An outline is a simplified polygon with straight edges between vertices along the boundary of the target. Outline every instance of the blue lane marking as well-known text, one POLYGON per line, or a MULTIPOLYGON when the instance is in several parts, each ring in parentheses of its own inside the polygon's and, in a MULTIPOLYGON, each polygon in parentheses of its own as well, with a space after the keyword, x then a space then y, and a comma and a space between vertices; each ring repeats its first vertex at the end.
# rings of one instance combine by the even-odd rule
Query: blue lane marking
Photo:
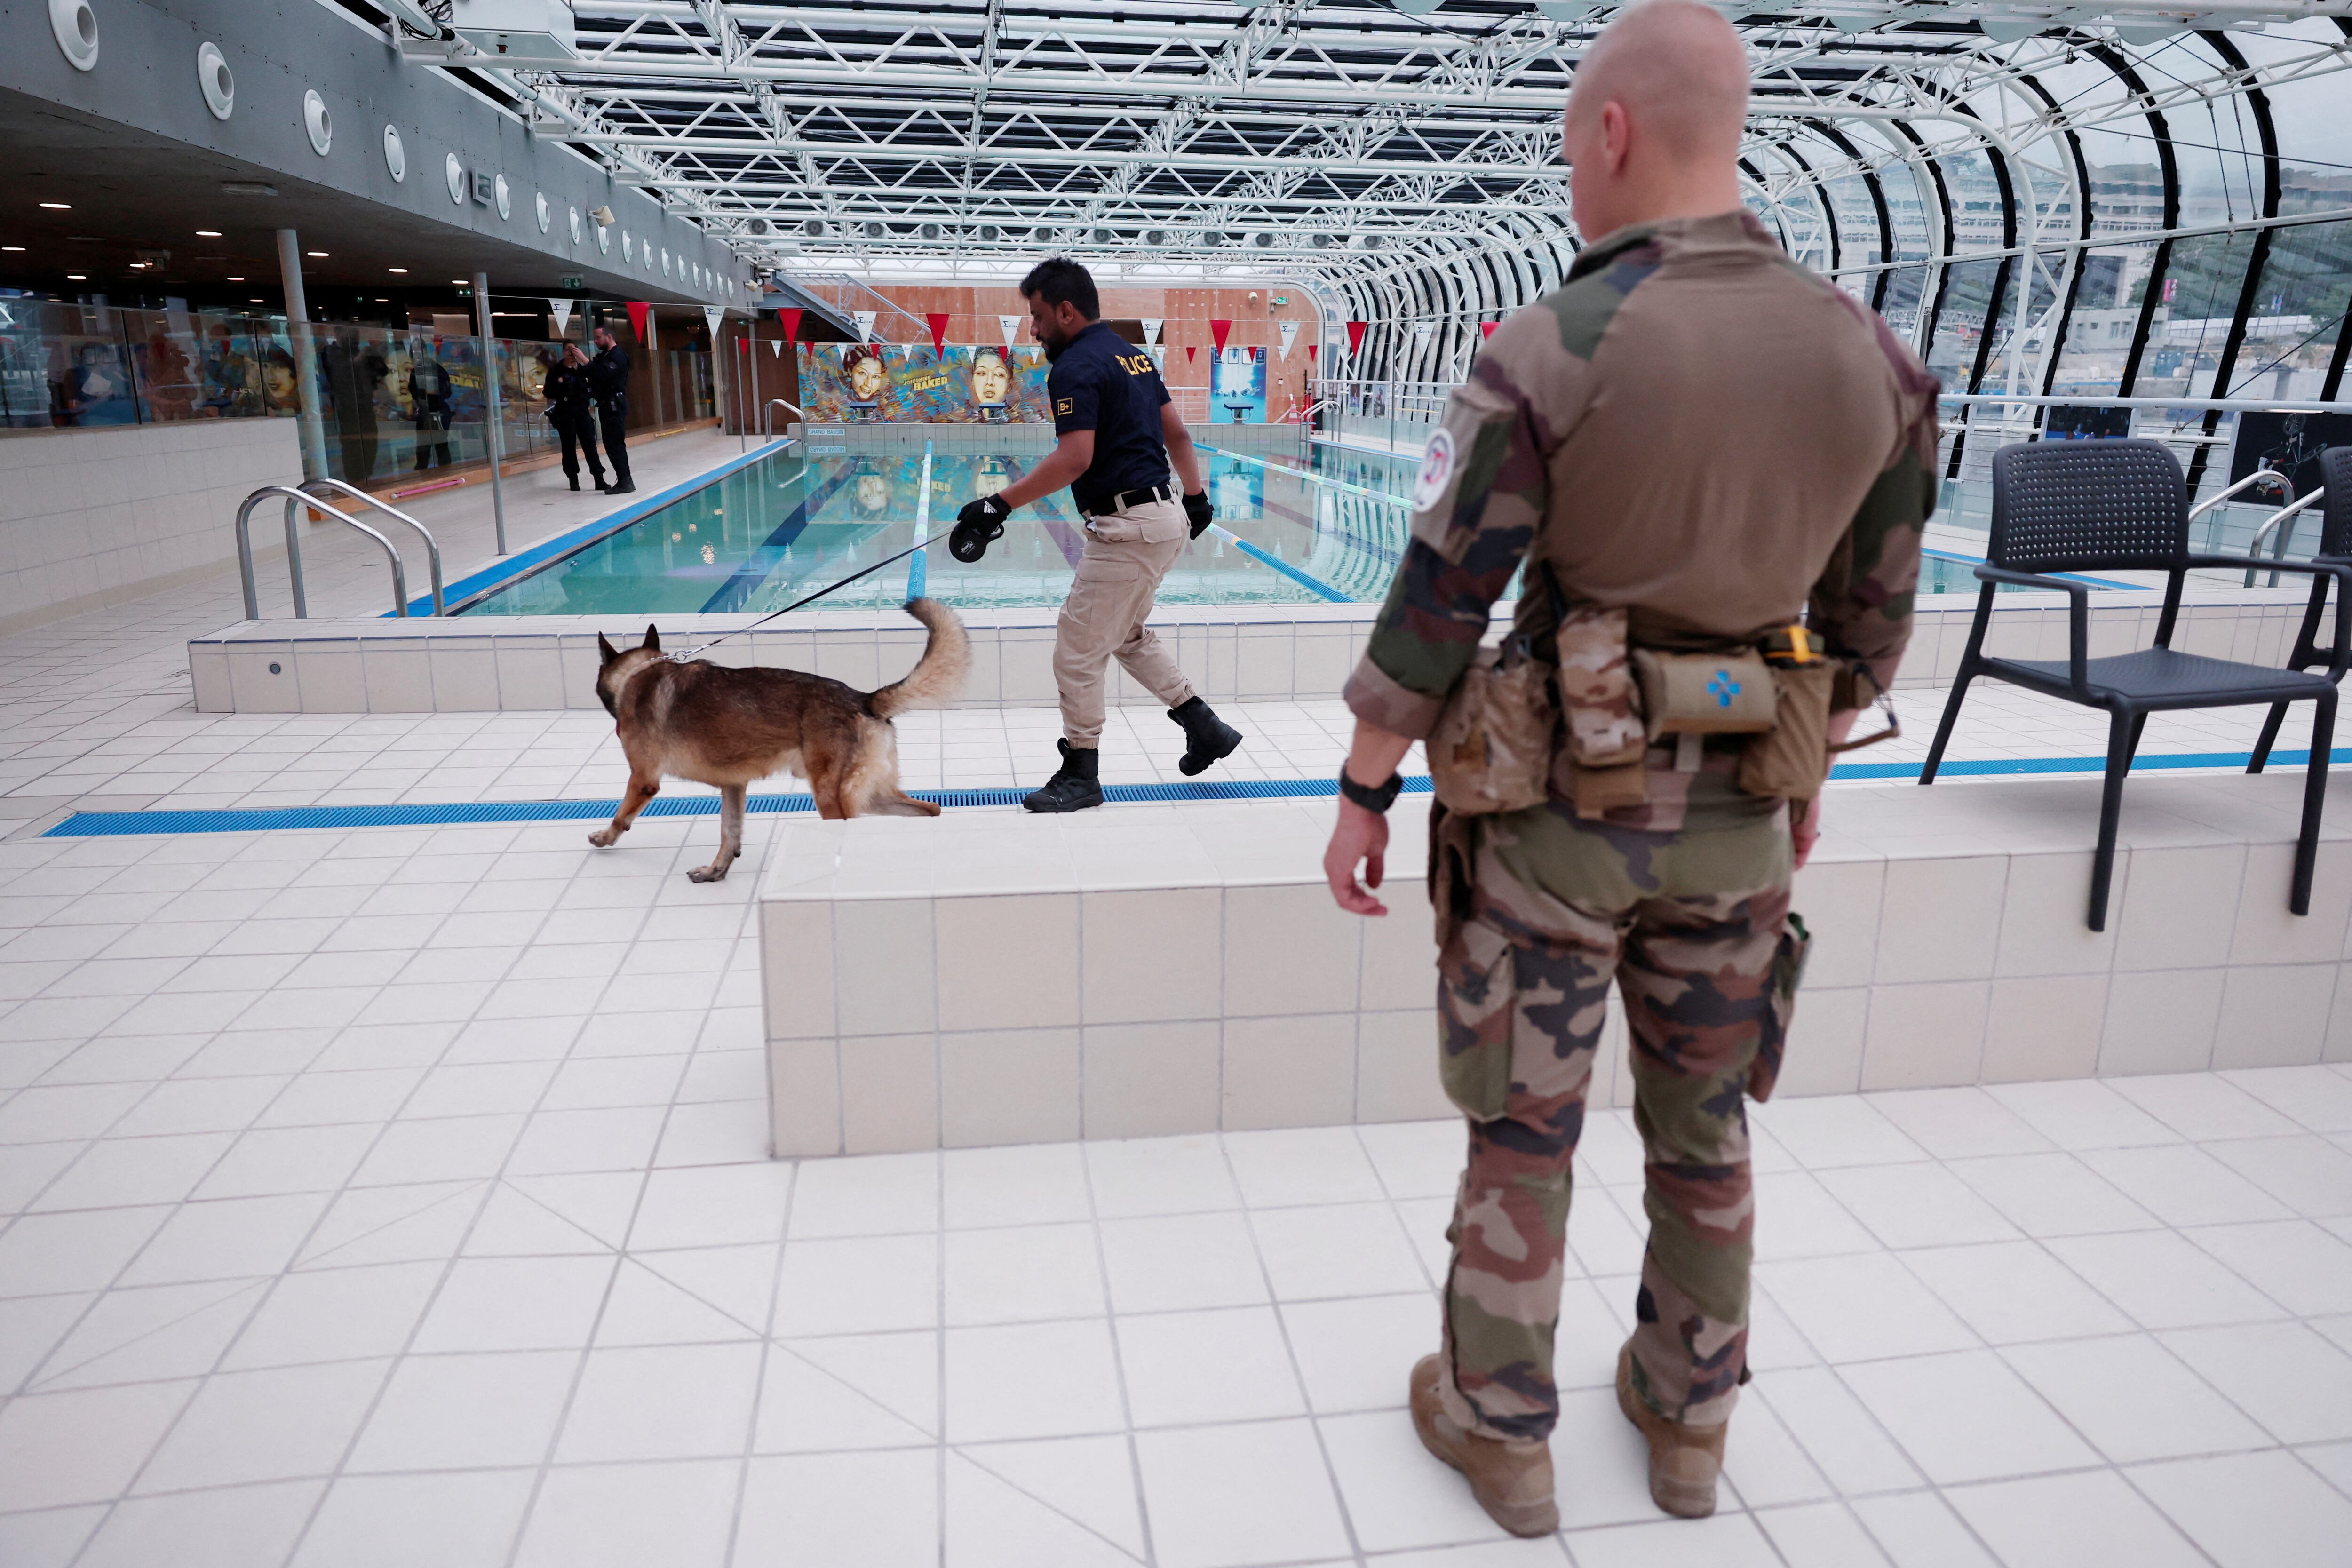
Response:
POLYGON ((1347 595, 1329 584, 1295 567, 1234 534, 1223 525, 1213 523, 1208 531, 1227 541, 1253 558, 1297 582, 1328 601, 1344 604, 1355 602, 1347 595))
MULTIPOLYGON (((2139 584, 2075 574, 2052 573, 2045 574, 2058 580, 2078 582, 2093 587, 2110 590, 2155 591, 2139 584)), ((1972 566, 1983 563, 1985 558, 1922 546, 1921 553, 1925 556, 1972 566)))
MULTIPOLYGON (((444 599, 454 615, 470 602, 623 529, 660 509, 709 487, 738 471, 791 447, 791 438, 783 438, 729 459, 684 483, 629 503, 585 525, 497 561, 489 567, 445 585, 444 599)), ((410 601, 411 616, 431 616, 432 603, 429 592, 423 597, 410 601)))
MULTIPOLYGON (((47 831, 41 837, 86 837, 608 819, 618 805, 616 799, 338 805, 239 810, 167 810, 76 813, 47 831)), ((1316 778, 1104 785, 1107 802, 1154 803, 1328 797, 1336 795, 1336 779, 1316 778)), ((1985 776, 2101 773, 2105 758, 2094 756, 1946 761, 1940 776, 1985 776)), ((1029 788, 1015 786, 908 793, 949 808, 1017 805, 1029 788)), ((2245 768, 2252 752, 2142 754, 2134 771, 2245 768)), ((1841 763, 1832 769, 1832 779, 1858 781, 1916 779, 1920 763, 1841 763)), ((719 804, 714 795, 657 796, 641 815, 650 817, 716 816, 719 804)), ((746 810, 758 816, 813 811, 813 797, 804 794, 751 795, 746 810)), ((2307 765, 2309 751, 2279 749, 2271 753, 2271 763, 2283 771, 2307 765)), ((1427 776, 1407 776, 1403 794, 1430 794, 1427 776)), ((2352 764, 2352 747, 2331 750, 2330 764, 2352 764)))
MULTIPOLYGON (((919 539, 927 538, 929 531, 929 511, 933 463, 933 442, 927 440, 919 487, 919 499, 915 530, 919 539)), ((923 596, 927 586, 927 550, 919 547, 910 557, 906 601, 910 602, 923 596)))
POLYGON ((1309 470, 1280 464, 1196 442, 1200 449, 1237 460, 1251 463, 1272 471, 1292 475, 1310 482, 1410 510, 1410 498, 1397 496, 1315 473, 1309 470))

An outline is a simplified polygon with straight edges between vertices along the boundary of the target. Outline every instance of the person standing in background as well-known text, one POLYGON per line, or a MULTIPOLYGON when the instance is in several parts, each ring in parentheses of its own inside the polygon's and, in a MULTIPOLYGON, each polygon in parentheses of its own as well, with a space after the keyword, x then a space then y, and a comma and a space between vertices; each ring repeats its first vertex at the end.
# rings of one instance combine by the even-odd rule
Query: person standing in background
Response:
POLYGON ((610 491, 598 452, 587 359, 578 343, 565 343, 561 363, 547 371, 542 388, 548 405, 548 415, 559 436, 562 447, 562 465, 572 490, 579 490, 579 458, 583 452, 599 494, 610 491))
POLYGON ((624 494, 635 492, 625 445, 625 428, 628 408, 627 393, 631 366, 630 357, 609 327, 599 325, 593 335, 599 352, 588 363, 585 371, 589 389, 597 407, 598 422, 614 479, 608 487, 600 478, 596 489, 606 493, 624 494))
POLYGON ((451 379, 427 342, 420 340, 414 352, 408 380, 409 394, 415 411, 415 471, 423 471, 431 467, 451 464, 449 435, 452 393, 451 379))

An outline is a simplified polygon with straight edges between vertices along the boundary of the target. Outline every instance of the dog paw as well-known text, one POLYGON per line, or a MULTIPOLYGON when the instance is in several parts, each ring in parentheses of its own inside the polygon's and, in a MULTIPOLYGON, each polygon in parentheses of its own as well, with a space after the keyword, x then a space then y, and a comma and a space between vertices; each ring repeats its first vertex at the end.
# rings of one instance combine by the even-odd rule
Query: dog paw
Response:
POLYGON ((688 873, 690 880, 698 883, 706 883, 723 880, 727 874, 727 868, 723 866, 709 865, 690 869, 688 873))
POLYGON ((608 828, 586 836, 592 846, 601 848, 610 847, 617 841, 618 834, 608 828))

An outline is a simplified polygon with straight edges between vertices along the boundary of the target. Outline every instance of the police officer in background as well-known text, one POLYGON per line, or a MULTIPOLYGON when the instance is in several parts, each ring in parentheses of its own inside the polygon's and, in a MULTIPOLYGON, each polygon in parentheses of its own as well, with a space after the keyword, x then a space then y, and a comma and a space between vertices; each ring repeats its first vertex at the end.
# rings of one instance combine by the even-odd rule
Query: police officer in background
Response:
POLYGON ((573 492, 579 490, 579 457, 583 454, 598 493, 609 491, 598 453, 587 358, 576 342, 566 342, 560 363, 547 372, 543 385, 549 416, 561 439, 562 469, 573 492))
MULTIPOLYGON (((1542 1535, 1559 1527, 1547 1440, 1560 1411, 1553 1369, 1573 1159, 1612 983, 1623 998, 1650 1226, 1629 1338, 1617 1352, 1617 1405, 1647 1442, 1653 1501, 1676 1516, 1709 1514, 1746 1357, 1755 1194, 1745 1106, 1777 1073, 1806 937, 1790 912, 1791 878, 1819 833, 1821 780, 1871 685, 1886 689, 1907 641, 1924 522, 1935 501, 1936 383, 1874 315, 1787 257, 1744 206, 1738 164, 1748 95, 1748 64, 1734 27, 1697 0, 1648 0, 1620 14, 1579 63, 1563 123, 1575 223, 1589 240, 1561 287, 1494 331, 1433 433, 1414 487, 1411 542, 1345 696, 1358 721, 1324 869, 1342 910, 1379 916, 1379 887, 1400 762, 1455 700, 1511 718, 1501 680, 1465 682, 1496 601, 1524 563, 1514 647, 1559 642, 1557 685, 1570 710, 1530 806, 1505 808, 1525 791, 1451 793, 1470 812, 1433 811, 1429 883, 1439 913, 1436 1002, 1441 1080, 1470 1121, 1437 1349, 1410 1371, 1408 1408, 1423 1446, 1465 1475, 1476 1501, 1513 1533, 1542 1535), (1748 734, 1724 733, 1690 679, 1737 660, 1768 699, 1748 734), (1627 694, 1628 665, 1642 674, 1638 710, 1627 694)), ((1459 782, 1477 750, 1438 742, 1432 771, 1459 782)))
POLYGON ((1233 752, 1243 739, 1198 697, 1170 650, 1145 624, 1163 578, 1187 542, 1213 521, 1194 447, 1150 355, 1100 322, 1098 292, 1086 268, 1064 257, 1034 267, 1019 286, 1029 305, 1032 328, 1052 363, 1046 386, 1058 439, 1054 452, 1012 485, 962 507, 949 549, 961 562, 977 562, 1012 510, 1068 485, 1087 532, 1084 552, 1058 622, 1054 664, 1065 727, 1059 771, 1023 803, 1032 812, 1067 812, 1100 805, 1099 752, 1108 660, 1113 658, 1165 704, 1188 740, 1179 770, 1192 776, 1233 752), (1171 465, 1183 482, 1181 492, 1171 485, 1171 465))
POLYGON ((599 351, 584 369, 590 392, 597 406, 598 421, 614 479, 609 487, 598 479, 597 489, 616 495, 635 492, 625 445, 628 387, 631 366, 629 355, 608 327, 599 326, 593 336, 599 351))

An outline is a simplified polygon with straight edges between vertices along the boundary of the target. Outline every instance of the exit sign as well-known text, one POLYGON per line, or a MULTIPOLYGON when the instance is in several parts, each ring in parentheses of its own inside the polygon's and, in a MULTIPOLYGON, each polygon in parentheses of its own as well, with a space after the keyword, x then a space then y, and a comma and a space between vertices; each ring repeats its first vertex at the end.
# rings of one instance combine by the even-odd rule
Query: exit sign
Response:
POLYGON ((559 280, 559 286, 565 290, 580 290, 584 289, 584 276, 575 275, 562 275, 559 280))

